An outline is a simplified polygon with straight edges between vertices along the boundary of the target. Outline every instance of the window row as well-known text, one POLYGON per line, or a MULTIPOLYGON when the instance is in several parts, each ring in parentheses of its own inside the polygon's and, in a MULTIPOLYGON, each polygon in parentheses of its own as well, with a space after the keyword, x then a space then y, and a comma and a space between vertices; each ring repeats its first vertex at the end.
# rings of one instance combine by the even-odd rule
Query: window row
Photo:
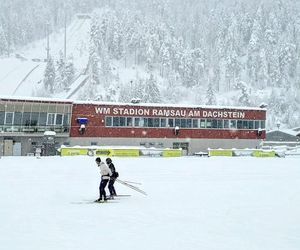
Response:
POLYGON ((112 117, 108 116, 105 120, 105 126, 110 127, 131 127, 166 128, 170 127, 172 128, 177 126, 181 128, 201 128, 206 129, 204 128, 227 129, 265 129, 265 120, 228 120, 206 119, 197 119, 175 118, 148 118, 142 117, 144 118, 138 117, 112 117))
POLYGON ((70 122, 70 115, 68 114, 53 113, 35 112, 1 112, 0 110, 0 125, 28 126, 29 127, 34 126, 59 125, 69 126, 70 122))

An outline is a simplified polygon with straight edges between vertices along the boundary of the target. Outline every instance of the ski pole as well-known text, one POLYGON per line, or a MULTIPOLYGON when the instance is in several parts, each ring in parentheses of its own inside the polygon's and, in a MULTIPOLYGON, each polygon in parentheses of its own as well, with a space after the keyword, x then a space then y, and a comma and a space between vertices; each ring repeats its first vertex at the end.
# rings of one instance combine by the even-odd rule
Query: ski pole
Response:
POLYGON ((145 195, 147 195, 147 193, 139 188, 133 185, 127 183, 119 179, 116 179, 117 182, 126 186, 136 191, 145 195))
POLYGON ((125 180, 122 182, 125 182, 131 184, 142 185, 142 183, 130 181, 125 180))

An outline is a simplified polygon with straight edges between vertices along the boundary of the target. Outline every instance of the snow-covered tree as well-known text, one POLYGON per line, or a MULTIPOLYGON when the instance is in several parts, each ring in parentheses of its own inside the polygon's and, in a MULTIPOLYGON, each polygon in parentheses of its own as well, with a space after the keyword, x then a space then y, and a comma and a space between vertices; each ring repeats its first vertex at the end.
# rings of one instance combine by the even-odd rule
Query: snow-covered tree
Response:
POLYGON ((161 100, 160 92, 155 79, 153 75, 154 74, 150 74, 150 75, 149 79, 146 80, 145 85, 145 91, 143 99, 143 101, 151 103, 159 103, 161 100))
POLYGON ((3 55, 8 54, 8 44, 7 39, 4 32, 3 28, 2 27, 0 22, 0 56, 3 55))
POLYGON ((59 55, 60 55, 58 60, 56 63, 57 66, 56 71, 56 76, 55 91, 60 91, 64 89, 64 88, 68 86, 68 81, 66 73, 66 66, 64 56, 62 51, 60 51, 59 55))
POLYGON ((245 82, 240 81, 238 82, 237 82, 235 87, 236 89, 241 91, 241 95, 239 96, 237 105, 244 106, 250 106, 249 93, 249 89, 248 91, 247 86, 245 82))
POLYGON ((216 99, 215 92, 213 88, 213 86, 211 82, 209 82, 206 93, 206 105, 216 105, 216 99))
POLYGON ((50 56, 48 61, 47 62, 46 68, 44 74, 44 80, 43 82, 46 90, 50 92, 52 94, 54 92, 55 78, 56 76, 55 69, 52 57, 50 56))
POLYGON ((66 64, 66 68, 65 70, 66 76, 67 82, 66 80, 67 85, 63 87, 68 88, 73 81, 75 76, 75 69, 73 61, 73 57, 69 57, 66 64))

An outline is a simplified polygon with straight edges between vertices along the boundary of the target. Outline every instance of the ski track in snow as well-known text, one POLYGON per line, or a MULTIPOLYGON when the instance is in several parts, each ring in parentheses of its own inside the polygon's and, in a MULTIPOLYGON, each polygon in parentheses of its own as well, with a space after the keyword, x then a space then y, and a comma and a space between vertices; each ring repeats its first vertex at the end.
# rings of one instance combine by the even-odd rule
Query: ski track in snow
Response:
POLYGON ((92 157, 46 157, 39 159, 32 157, 1 157, 0 162, 0 195, 1 199, 0 214, 0 249, 44 249, 125 249, 162 250, 203 249, 226 249, 297 250, 300 245, 300 192, 300 158, 270 159, 244 158, 206 158, 186 157, 169 159, 159 158, 112 158, 122 180, 129 180, 143 183, 139 187, 147 192, 149 196, 145 196, 117 183, 115 185, 118 194, 131 194, 131 197, 122 197, 114 203, 100 204, 86 202, 98 199, 99 171, 92 157))

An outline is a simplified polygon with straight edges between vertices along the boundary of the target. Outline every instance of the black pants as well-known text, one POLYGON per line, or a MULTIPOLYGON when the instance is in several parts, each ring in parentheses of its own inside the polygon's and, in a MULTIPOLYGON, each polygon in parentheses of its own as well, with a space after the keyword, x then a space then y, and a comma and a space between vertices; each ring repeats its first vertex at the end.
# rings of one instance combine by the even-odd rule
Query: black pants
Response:
POLYGON ((115 179, 113 178, 112 177, 109 181, 108 188, 111 196, 116 195, 116 192, 114 186, 115 179))
POLYGON ((102 179, 100 183, 99 189, 100 193, 100 199, 101 201, 103 196, 104 200, 106 200, 106 195, 105 188, 109 180, 107 179, 102 179))

